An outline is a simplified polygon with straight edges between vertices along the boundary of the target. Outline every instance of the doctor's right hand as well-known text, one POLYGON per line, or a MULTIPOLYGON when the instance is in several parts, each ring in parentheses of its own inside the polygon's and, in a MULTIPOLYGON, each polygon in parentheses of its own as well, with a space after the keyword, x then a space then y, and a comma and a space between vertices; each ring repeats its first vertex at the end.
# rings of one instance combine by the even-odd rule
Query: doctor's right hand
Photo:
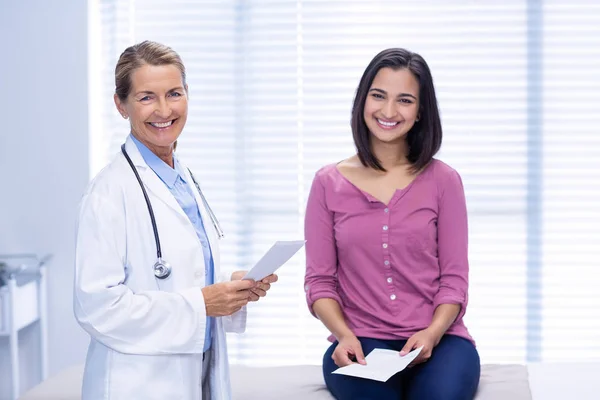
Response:
POLYGON ((335 364, 339 367, 343 367, 352 364, 356 362, 363 365, 366 365, 366 363, 361 344, 357 337, 352 334, 343 337, 339 339, 339 343, 332 354, 332 358, 335 364))
POLYGON ((255 282, 251 280, 238 280, 213 284, 202 288, 206 309, 206 315, 212 317, 228 316, 238 311, 247 304, 251 296, 251 289, 255 287, 255 282))

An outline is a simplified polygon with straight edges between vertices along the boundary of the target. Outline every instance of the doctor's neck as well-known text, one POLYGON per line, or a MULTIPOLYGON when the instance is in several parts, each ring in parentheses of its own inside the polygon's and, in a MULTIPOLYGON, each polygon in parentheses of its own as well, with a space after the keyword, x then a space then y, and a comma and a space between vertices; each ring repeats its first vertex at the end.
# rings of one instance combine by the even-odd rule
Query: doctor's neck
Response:
POLYGON ((154 153, 168 165, 173 169, 174 169, 173 153, 174 147, 170 145, 170 150, 166 150, 164 151, 166 152, 162 153, 152 150, 154 153))
POLYGON ((137 135, 133 134, 135 137, 151 151, 173 169, 174 167, 173 153, 176 147, 176 142, 168 146, 158 146, 147 141, 137 135))

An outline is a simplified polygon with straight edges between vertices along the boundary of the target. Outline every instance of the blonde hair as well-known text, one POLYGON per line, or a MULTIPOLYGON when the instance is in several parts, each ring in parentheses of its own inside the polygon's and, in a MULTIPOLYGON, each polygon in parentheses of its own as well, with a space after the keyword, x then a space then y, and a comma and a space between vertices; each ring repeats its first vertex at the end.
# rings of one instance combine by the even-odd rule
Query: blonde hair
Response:
POLYGON ((179 54, 169 47, 159 43, 151 41, 143 41, 141 43, 128 47, 120 56, 115 69, 115 93, 122 102, 125 102, 131 90, 132 85, 131 80, 132 73, 138 68, 146 64, 154 66, 167 65, 175 65, 181 72, 182 80, 184 87, 186 84, 186 74, 184 65, 179 54))

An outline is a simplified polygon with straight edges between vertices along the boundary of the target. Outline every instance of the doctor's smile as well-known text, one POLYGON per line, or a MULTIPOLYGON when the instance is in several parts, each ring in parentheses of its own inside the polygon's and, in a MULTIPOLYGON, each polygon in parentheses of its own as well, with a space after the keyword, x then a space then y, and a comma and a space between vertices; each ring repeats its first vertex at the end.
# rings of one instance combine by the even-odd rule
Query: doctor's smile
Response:
POLYGON ((172 125, 176 120, 170 120, 172 121, 162 122, 148 122, 149 125, 160 130, 164 130, 171 127, 172 125))

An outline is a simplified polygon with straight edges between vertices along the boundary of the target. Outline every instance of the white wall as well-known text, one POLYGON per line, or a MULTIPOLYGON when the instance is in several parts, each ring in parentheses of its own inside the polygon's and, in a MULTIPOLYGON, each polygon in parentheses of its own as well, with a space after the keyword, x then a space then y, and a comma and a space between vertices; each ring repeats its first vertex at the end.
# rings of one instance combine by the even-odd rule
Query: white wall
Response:
MULTIPOLYGON (((55 373, 65 367, 84 360, 88 338, 75 322, 72 312, 72 288, 76 214, 78 202, 88 180, 87 41, 87 0, 36 0, 18 1, 0 0, 0 36, 3 44, 0 65, 0 112, 2 116, 0 138, 0 253, 21 252, 53 253, 54 257, 49 266, 49 373, 55 373)), ((38 379, 36 326, 24 331, 21 337, 23 389, 31 387, 38 379)), ((0 339, 0 399, 8 399, 10 392, 8 342, 0 339)))

